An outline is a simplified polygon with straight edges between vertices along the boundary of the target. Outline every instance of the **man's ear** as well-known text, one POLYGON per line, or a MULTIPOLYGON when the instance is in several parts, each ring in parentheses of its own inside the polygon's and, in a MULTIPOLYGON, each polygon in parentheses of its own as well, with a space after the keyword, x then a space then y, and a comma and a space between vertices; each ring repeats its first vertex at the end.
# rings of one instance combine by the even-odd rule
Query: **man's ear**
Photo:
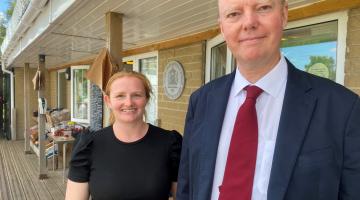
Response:
POLYGON ((286 0, 284 3, 282 10, 283 19, 283 23, 282 25, 284 30, 286 28, 288 20, 288 1, 286 0))
POLYGON ((218 19, 219 29, 220 27, 220 32, 223 38, 225 39, 225 34, 224 36, 223 30, 222 23, 221 25, 220 19, 218 19))

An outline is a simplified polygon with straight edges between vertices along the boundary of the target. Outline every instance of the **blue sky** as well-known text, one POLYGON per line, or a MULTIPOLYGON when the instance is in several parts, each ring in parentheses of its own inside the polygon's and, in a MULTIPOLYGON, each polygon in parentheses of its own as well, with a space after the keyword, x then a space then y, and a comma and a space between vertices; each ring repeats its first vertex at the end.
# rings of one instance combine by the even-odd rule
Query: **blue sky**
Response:
POLYGON ((283 48, 282 51, 285 56, 290 59, 290 60, 294 65, 300 69, 304 70, 305 65, 310 63, 310 56, 325 56, 334 58, 336 64, 336 52, 337 42, 323 42, 325 43, 312 44, 308 45, 283 48))
POLYGON ((8 5, 8 0, 0 0, 0 12, 3 12, 7 9, 8 5))
POLYGON ((8 0, 0 0, 0 12, 4 14, 0 14, 1 15, 5 16, 5 12, 8 7, 8 0))

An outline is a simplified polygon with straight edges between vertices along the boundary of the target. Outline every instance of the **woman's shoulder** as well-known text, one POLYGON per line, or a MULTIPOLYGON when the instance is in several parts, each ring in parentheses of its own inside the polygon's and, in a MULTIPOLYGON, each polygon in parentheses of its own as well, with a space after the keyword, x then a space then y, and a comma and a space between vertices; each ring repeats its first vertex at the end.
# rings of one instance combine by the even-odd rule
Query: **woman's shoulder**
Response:
POLYGON ((178 131, 174 130, 169 130, 161 128, 160 127, 149 124, 149 132, 157 137, 162 138, 165 140, 170 141, 168 142, 175 143, 182 142, 182 136, 178 131))
POLYGON ((108 126, 110 127, 106 127, 99 130, 94 131, 94 130, 87 129, 80 133, 79 132, 79 136, 77 138, 76 145, 78 145, 84 148, 84 147, 91 146, 93 142, 100 141, 98 140, 107 136, 105 135, 110 135, 110 134, 112 131, 112 126, 108 126))

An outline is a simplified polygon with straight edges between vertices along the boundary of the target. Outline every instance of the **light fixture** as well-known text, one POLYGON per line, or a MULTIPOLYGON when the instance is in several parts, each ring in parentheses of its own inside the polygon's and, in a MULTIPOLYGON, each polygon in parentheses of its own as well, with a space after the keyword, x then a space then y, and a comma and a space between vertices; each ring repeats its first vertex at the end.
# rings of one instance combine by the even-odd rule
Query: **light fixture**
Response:
POLYGON ((70 80, 71 78, 71 69, 69 66, 67 69, 66 67, 65 74, 65 78, 66 80, 70 80))

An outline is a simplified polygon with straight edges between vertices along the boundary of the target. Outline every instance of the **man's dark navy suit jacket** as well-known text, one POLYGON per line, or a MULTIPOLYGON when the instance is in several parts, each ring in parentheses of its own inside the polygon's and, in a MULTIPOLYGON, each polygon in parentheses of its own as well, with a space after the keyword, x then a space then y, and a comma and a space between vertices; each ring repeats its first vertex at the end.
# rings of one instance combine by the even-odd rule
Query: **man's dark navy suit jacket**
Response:
MULTIPOLYGON (((360 103, 359 96, 344 87, 329 80, 317 77, 297 69, 288 61, 288 76, 275 149, 268 190, 267 200, 360 200, 360 103)), ((177 200, 210 200, 219 138, 230 91, 235 74, 233 73, 208 83, 193 93, 190 99, 186 121, 178 181, 177 200)))

